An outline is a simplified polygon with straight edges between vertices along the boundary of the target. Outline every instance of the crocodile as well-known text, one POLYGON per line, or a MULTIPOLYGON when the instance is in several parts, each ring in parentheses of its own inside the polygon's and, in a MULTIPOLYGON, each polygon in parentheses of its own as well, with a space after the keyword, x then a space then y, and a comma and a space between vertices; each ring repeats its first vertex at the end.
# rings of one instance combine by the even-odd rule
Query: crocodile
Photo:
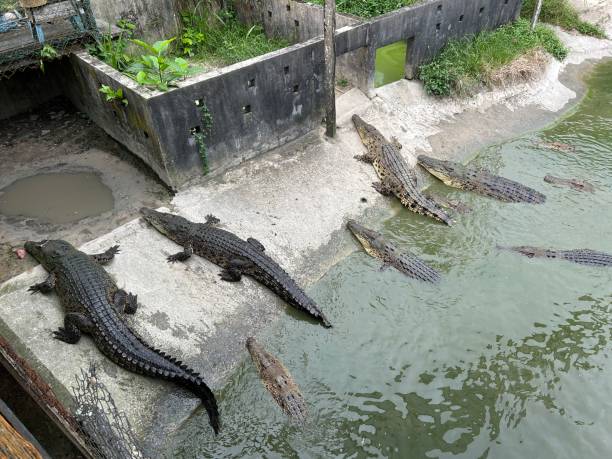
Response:
POLYGON ((33 293, 48 293, 54 290, 58 294, 60 301, 65 309, 64 326, 53 332, 53 338, 69 344, 76 344, 84 333, 90 335, 100 351, 113 362, 127 370, 143 375, 171 381, 199 397, 207 411, 211 425, 217 434, 220 428, 218 408, 214 394, 200 375, 180 361, 149 345, 128 326, 122 314, 134 314, 137 309, 137 297, 119 288, 102 266, 110 262, 119 251, 118 246, 113 246, 101 254, 89 255, 76 249, 68 242, 61 240, 44 240, 39 242, 29 241, 25 243, 25 248, 49 273, 45 281, 33 285, 28 289, 33 293))
POLYGON ((305 422, 307 415, 307 410, 305 401, 297 385, 289 372, 278 359, 266 351, 260 343, 253 337, 249 337, 245 343, 254 364, 265 387, 285 414, 293 420, 300 422, 305 422))
POLYGON ((431 217, 448 225, 453 223, 451 217, 432 200, 423 195, 419 189, 415 170, 408 165, 400 153, 401 146, 395 137, 390 143, 374 126, 367 123, 357 115, 353 115, 352 120, 361 139, 367 150, 366 154, 356 156, 355 158, 361 161, 372 164, 381 181, 373 184, 374 188, 380 193, 386 196, 395 195, 403 205, 416 213, 431 217))
POLYGON ((543 194, 531 188, 506 178, 494 175, 484 169, 471 168, 455 162, 441 160, 424 155, 419 155, 417 159, 418 163, 432 174, 449 186, 474 192, 506 202, 522 202, 538 204, 545 202, 546 198, 543 194))
POLYGON ((508 247, 498 246, 499 249, 515 251, 530 258, 537 257, 555 259, 563 259, 574 263, 597 267, 608 266, 612 266, 612 255, 603 252, 595 251, 590 249, 556 250, 546 249, 529 246, 522 246, 508 247))
POLYGON ((471 213, 473 209, 464 203, 460 201, 452 199, 449 199, 441 195, 428 192, 423 194, 429 199, 437 203, 441 207, 451 210, 459 214, 463 214, 463 215, 471 213))
POLYGON ((583 191, 593 193, 595 190, 594 186, 590 183, 586 181, 575 179, 565 179, 549 175, 544 176, 544 181, 552 184, 566 186, 578 191, 583 191))
POLYGON ((362 245, 368 254, 383 261, 383 268, 392 266, 409 277, 431 283, 438 283, 440 280, 440 274, 419 258, 409 253, 400 254, 395 246, 386 241, 381 234, 365 227, 353 220, 349 220, 346 225, 349 229, 362 245))
POLYGON ((166 259, 170 262, 185 261, 194 253, 222 267, 220 275, 221 279, 228 282, 239 282, 243 274, 249 275, 272 290, 290 305, 308 314, 318 320, 326 327, 331 327, 330 322, 312 299, 308 297, 305 293, 281 266, 265 253, 265 247, 254 238, 242 239, 230 232, 216 227, 220 220, 209 214, 205 223, 195 223, 177 215, 161 212, 142 207, 141 212, 145 220, 160 232, 184 248, 181 252, 171 255, 166 259))

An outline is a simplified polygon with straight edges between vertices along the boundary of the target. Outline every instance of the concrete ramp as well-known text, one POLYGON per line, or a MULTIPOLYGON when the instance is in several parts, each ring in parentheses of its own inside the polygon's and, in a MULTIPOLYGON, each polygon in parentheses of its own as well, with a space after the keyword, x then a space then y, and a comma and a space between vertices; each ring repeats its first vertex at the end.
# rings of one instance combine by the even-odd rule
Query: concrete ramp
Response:
MULTIPOLYGON (((375 177, 373 167, 354 161, 353 156, 362 152, 362 145, 349 120, 353 112, 366 110, 370 102, 361 92, 352 89, 338 101, 340 129, 338 139, 328 140, 319 133, 313 133, 282 148, 259 157, 177 195, 170 210, 196 221, 204 221, 206 214, 212 213, 221 219, 221 226, 244 238, 255 237, 265 245, 267 252, 306 288, 354 247, 343 228, 343 222, 350 217, 359 218, 367 213, 378 218, 390 214, 390 207, 370 186, 375 177)), ((149 227, 139 218, 83 246, 82 250, 88 253, 100 252, 115 244, 121 245, 121 252, 107 268, 121 287, 138 295, 139 309, 128 321, 147 341, 182 360, 201 373, 214 390, 218 391, 227 377, 246 354, 244 345, 247 336, 255 335, 281 314, 290 314, 305 327, 315 327, 323 333, 331 333, 290 308, 269 291, 247 277, 237 284, 225 283, 218 278, 218 267, 194 255, 187 263, 168 264, 164 257, 180 250, 178 246, 149 227)), ((100 379, 106 384, 120 410, 124 411, 151 453, 157 451, 166 434, 175 430, 199 405, 199 401, 190 394, 166 382, 138 376, 122 369, 102 356, 87 336, 73 346, 52 339, 52 331, 63 324, 63 313, 56 295, 29 294, 27 287, 46 278, 42 267, 36 267, 0 286, 0 332, 25 359, 49 382, 64 403, 71 405, 70 391, 76 374, 92 362, 98 367, 100 379)), ((322 308, 333 323, 335 311, 321 303, 322 308)), ((202 429, 212 436, 212 429, 202 429)))

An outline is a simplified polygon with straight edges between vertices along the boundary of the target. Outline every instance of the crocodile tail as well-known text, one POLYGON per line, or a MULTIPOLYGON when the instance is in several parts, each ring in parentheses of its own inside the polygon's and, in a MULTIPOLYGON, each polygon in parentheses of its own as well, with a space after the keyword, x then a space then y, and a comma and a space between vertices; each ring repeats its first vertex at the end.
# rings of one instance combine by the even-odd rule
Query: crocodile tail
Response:
POLYGON ((215 433, 218 434, 220 430, 220 421, 217 402, 213 392, 201 378, 196 376, 186 378, 182 382, 183 386, 200 398, 208 414, 209 421, 215 433))

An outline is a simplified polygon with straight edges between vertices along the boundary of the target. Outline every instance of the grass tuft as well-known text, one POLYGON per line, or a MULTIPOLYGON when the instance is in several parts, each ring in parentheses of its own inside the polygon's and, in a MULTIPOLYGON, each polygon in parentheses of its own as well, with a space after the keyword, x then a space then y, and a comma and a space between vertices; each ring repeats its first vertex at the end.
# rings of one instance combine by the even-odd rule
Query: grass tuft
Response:
MULTIPOLYGON (((350 14, 364 18, 372 18, 406 6, 410 6, 423 0, 337 0, 336 4, 336 8, 338 12, 350 14)), ((324 0, 307 0, 312 3, 320 5, 324 5, 324 0)))
MULTIPOLYGON (((419 70, 419 77, 423 82, 428 93, 440 96, 455 94, 467 94, 484 85, 491 86, 499 83, 504 74, 503 68, 522 56, 528 55, 538 49, 544 50, 560 61, 566 57, 567 51, 552 29, 540 24, 532 33, 529 21, 520 18, 517 22, 503 26, 494 31, 487 31, 471 37, 451 41, 431 63, 421 66, 419 70)), ((522 70, 507 73, 515 78, 517 74, 523 73, 526 78, 533 78, 536 72, 541 71, 542 60, 541 55, 532 54, 538 58, 530 61, 533 68, 528 71, 524 68, 527 64, 525 58, 517 68, 522 66, 522 70)))
MULTIPOLYGON (((542 6, 540 17, 540 21, 556 25, 568 30, 575 30, 583 34, 593 36, 599 38, 605 38, 605 34, 601 27, 581 19, 577 11, 568 0, 544 0, 542 6)), ((531 19, 535 8, 536 0, 523 0, 523 5, 521 11, 521 16, 526 19, 531 19)))

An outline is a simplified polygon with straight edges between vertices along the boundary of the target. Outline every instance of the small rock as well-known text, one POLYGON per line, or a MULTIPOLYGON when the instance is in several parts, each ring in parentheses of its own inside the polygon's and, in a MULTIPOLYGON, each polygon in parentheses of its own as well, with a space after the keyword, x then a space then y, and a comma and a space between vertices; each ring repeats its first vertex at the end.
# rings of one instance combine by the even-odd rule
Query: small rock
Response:
POLYGON ((17 248, 19 249, 15 249, 15 251, 14 251, 18 259, 24 259, 26 255, 26 253, 25 249, 21 248, 17 248))
POLYGON ((41 132, 41 136, 44 136, 50 133, 50 130, 42 130, 41 132))
POLYGON ((359 200, 363 203, 366 203, 367 202, 367 198, 363 197, 359 200))

